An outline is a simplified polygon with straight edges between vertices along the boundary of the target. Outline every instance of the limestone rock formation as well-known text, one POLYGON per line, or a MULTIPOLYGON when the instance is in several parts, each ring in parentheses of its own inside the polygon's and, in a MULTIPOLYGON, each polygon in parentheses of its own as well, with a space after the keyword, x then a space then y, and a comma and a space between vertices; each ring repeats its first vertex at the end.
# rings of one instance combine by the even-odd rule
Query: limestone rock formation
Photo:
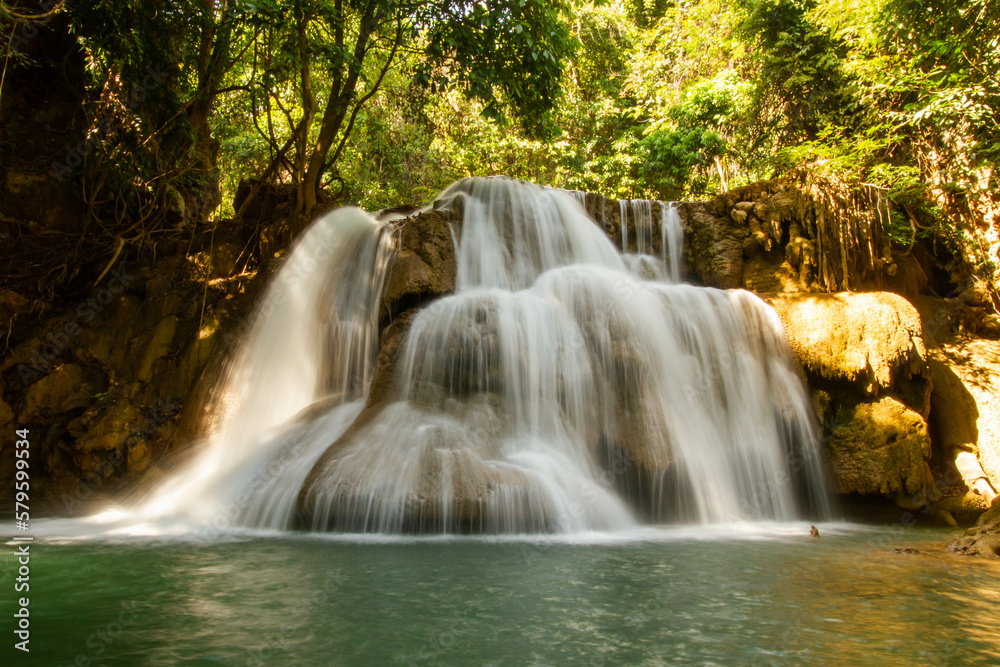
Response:
POLYGON ((934 378, 934 391, 932 395, 932 427, 946 460, 954 462, 957 471, 968 488, 983 497, 989 504, 1000 490, 1000 342, 980 339, 967 339, 942 345, 932 352, 931 367, 934 378))
POLYGON ((453 402, 431 421, 421 412, 421 428, 416 433, 411 428, 413 407, 404 402, 384 403, 368 408, 350 429, 324 453, 304 484, 299 498, 300 520, 304 528, 346 530, 383 530, 410 532, 442 531, 444 520, 451 521, 448 532, 491 532, 544 531, 553 518, 537 479, 497 462, 502 441, 498 436, 501 421, 489 399, 461 403, 453 402), (403 476, 372 487, 370 471, 386 463, 379 458, 387 454, 404 459, 397 468, 403 476), (498 520, 487 509, 499 505, 522 508, 510 514, 522 524, 489 527, 489 522, 498 520), (371 521, 382 521, 385 525, 373 525, 371 521))
POLYGON ((844 410, 847 414, 841 425, 835 427, 826 445, 831 470, 837 492, 843 494, 881 495, 892 498, 901 506, 914 509, 924 506, 927 501, 927 490, 934 484, 927 462, 931 454, 931 443, 926 424, 921 416, 891 396, 884 396, 874 402, 863 402, 844 410))
MULTIPOLYGON (((194 277, 205 275, 194 251, 190 263, 178 257, 166 257, 153 266, 130 265, 116 266, 99 286, 85 293, 82 299, 34 323, 19 315, 14 322, 10 351, 0 363, 0 426, 7 432, 13 427, 30 429, 32 446, 32 500, 39 511, 77 512, 84 500, 114 492, 124 484, 151 472, 172 443, 190 440, 192 431, 186 426, 200 421, 202 407, 197 383, 205 368, 222 366, 232 331, 243 322, 237 315, 236 279, 216 279, 210 288, 194 277), (188 406, 190 415, 182 419, 183 407, 188 406)), ((7 484, 14 472, 6 447, 10 441, 5 439, 0 484, 7 484)), ((26 304, 7 298, 24 312, 26 304)), ((247 288, 247 305, 256 292, 247 288)))
MULTIPOLYGON (((387 277, 383 300, 386 310, 398 314, 428 299, 454 292, 456 270, 454 246, 455 236, 460 230, 461 219, 448 209, 440 210, 431 209, 395 223, 398 236, 397 244, 398 252, 387 277)), ((383 317, 390 313, 384 312, 383 317)))
POLYGON ((798 294, 765 295, 765 299, 775 308, 784 325, 790 349, 805 369, 819 379, 844 384, 853 384, 866 396, 876 396, 888 390, 894 390, 914 409, 926 418, 929 412, 930 374, 926 364, 927 354, 922 338, 921 319, 915 308, 897 294, 877 293, 798 294))
POLYGON ((783 321, 790 349, 803 368, 813 390, 818 415, 824 427, 827 457, 838 493, 884 496, 907 508, 918 508, 938 498, 928 463, 932 455, 931 440, 926 421, 930 411, 931 378, 919 314, 905 299, 893 293, 787 294, 764 295, 783 321))
POLYGON ((994 501, 990 509, 981 515, 976 525, 971 528, 960 538, 946 546, 950 550, 965 555, 992 558, 1000 558, 1000 499, 994 501))
POLYGON ((65 364, 56 368, 50 373, 28 388, 20 414, 21 419, 27 422, 32 422, 83 407, 89 403, 95 388, 89 384, 82 368, 76 364, 65 364))
MULTIPOLYGON (((679 209, 688 239, 685 245, 693 278, 705 284, 727 288, 743 287, 756 292, 822 292, 878 289, 892 282, 900 269, 893 260, 888 242, 882 237, 877 210, 885 204, 877 193, 864 194, 870 200, 860 207, 834 185, 803 172, 734 189, 705 202, 683 202, 679 209)), ((907 273, 907 286, 920 282, 919 269, 907 273)))

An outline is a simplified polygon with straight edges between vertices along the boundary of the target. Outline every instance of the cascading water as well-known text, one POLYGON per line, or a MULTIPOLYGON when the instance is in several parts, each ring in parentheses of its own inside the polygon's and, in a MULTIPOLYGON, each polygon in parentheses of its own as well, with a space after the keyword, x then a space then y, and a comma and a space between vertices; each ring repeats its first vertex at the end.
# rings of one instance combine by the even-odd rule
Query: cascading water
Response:
POLYGON ((628 251, 628 211, 630 200, 619 200, 619 211, 622 247, 622 252, 624 253, 628 251))
POLYGON ((676 204, 668 204, 664 202, 659 202, 661 209, 661 228, 663 255, 663 260, 666 266, 667 273, 673 282, 680 282, 680 276, 683 253, 683 229, 676 204))
MULTIPOLYGON (((229 507, 235 522, 251 527, 378 532, 458 532, 503 533, 603 530, 631 527, 643 518, 707 523, 798 518, 807 507, 822 515, 829 507, 810 404, 785 350, 780 323, 773 311, 750 293, 679 285, 682 238, 676 208, 662 205, 663 258, 653 258, 651 202, 631 201, 640 261, 620 252, 581 207, 581 197, 504 178, 460 180, 440 195, 436 206, 463 211, 453 230, 456 241, 456 292, 428 304, 412 315, 397 360, 395 391, 365 404, 375 371, 382 285, 392 254, 394 223, 383 225, 354 208, 323 216, 298 243, 258 311, 257 322, 231 368, 222 392, 227 404, 200 469, 200 487, 188 479, 163 488, 144 509, 147 514, 193 513, 190 507, 229 507)), ((626 238, 626 207, 622 204, 622 237, 626 238)))
POLYGON ((203 453, 143 502, 136 512, 144 521, 177 522, 182 528, 208 521, 268 528, 287 528, 293 520, 298 490, 316 459, 350 426, 362 409, 373 374, 378 345, 378 311, 385 273, 393 251, 392 238, 386 227, 358 208, 344 208, 317 219, 298 241, 256 310, 247 336, 226 369, 216 394, 203 453))
POLYGON ((652 202, 648 200, 631 200, 632 218, 634 223, 636 239, 637 251, 641 255, 652 254, 653 250, 652 243, 652 202))

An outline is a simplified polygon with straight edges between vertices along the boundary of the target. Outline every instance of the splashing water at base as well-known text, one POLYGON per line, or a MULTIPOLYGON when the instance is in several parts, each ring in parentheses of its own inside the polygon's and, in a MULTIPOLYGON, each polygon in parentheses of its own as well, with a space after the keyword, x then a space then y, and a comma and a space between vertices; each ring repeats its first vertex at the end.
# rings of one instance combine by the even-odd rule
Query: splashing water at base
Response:
MULTIPOLYGON (((365 405, 375 371, 382 286, 393 252, 395 222, 383 225, 355 208, 324 215, 299 241, 258 310, 254 326, 228 372, 209 444, 202 458, 138 510, 142 517, 183 517, 197 524, 223 513, 235 524, 253 528, 378 532, 473 533, 577 532, 635 528, 639 521, 711 523, 797 519, 804 513, 829 515, 828 495, 809 400, 789 361, 777 315, 752 294, 678 284, 683 240, 677 208, 661 204, 663 258, 652 258, 652 203, 631 201, 641 263, 623 255, 581 208, 581 197, 504 178, 460 180, 439 196, 438 206, 461 202, 462 218, 453 222, 457 268, 455 293, 432 302, 412 316, 396 369, 401 379, 395 393, 365 405)), ((621 234, 627 234, 624 201, 621 234)))

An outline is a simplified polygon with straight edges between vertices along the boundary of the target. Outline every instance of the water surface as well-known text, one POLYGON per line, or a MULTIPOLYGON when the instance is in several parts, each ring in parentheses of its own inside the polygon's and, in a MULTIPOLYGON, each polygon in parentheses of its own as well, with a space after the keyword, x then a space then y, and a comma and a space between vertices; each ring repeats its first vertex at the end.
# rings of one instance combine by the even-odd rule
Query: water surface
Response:
MULTIPOLYGON (((415 665, 908 664, 1000 664, 1000 641, 995 628, 1000 599, 1000 563, 962 558, 939 550, 956 531, 924 529, 894 530, 823 524, 820 540, 807 537, 808 526, 783 525, 743 530, 698 528, 554 539, 245 536, 193 542, 133 538, 116 542, 43 539, 32 547, 31 599, 32 639, 29 665, 415 665), (917 554, 895 554, 893 547, 913 547, 917 554)), ((3 595, 2 616, 10 619, 12 595, 3 595)), ((4 587, 10 585, 10 555, 4 555, 4 587)))

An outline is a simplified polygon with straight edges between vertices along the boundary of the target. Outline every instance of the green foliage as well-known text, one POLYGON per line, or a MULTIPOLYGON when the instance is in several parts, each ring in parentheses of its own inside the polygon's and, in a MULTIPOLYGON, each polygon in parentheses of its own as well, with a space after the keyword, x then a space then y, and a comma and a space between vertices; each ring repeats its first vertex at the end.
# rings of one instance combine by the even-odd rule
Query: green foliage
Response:
POLYGON ((126 182, 138 187, 165 174, 173 181, 184 171, 186 154, 194 142, 194 131, 183 112, 187 96, 192 92, 194 83, 187 73, 186 62, 177 62, 176 55, 191 52, 190 37, 201 18, 194 2, 183 2, 161 13, 156 12, 157 3, 132 2, 126 3, 99 0, 87 3, 73 3, 69 8, 71 25, 87 55, 92 95, 87 103, 92 135, 101 138, 98 159, 104 159, 103 172, 110 175, 109 191, 129 192, 126 182))
POLYGON ((718 173, 720 159, 737 152, 729 146, 741 142, 740 134, 751 100, 752 88, 732 70, 723 70, 710 79, 699 79, 689 85, 677 103, 667 109, 660 121, 651 125, 649 133, 640 143, 644 152, 642 180, 646 190, 668 199, 704 195, 722 186, 718 173))
POLYGON ((685 128, 671 131, 657 130, 644 139, 642 145, 649 155, 644 166, 644 177, 649 187, 665 198, 678 199, 687 193, 704 194, 708 183, 707 172, 715 158, 725 154, 724 140, 715 131, 699 128, 685 128))
MULTIPOLYGON (((513 122, 534 137, 556 134, 549 114, 559 95, 562 64, 576 44, 567 27, 565 2, 516 0, 408 2, 380 0, 238 0, 227 2, 97 0, 69 5, 70 22, 88 61, 88 109, 98 161, 90 165, 108 191, 130 191, 140 200, 160 200, 179 189, 188 201, 201 199, 211 209, 219 201, 212 184, 221 165, 227 169, 221 187, 231 192, 240 178, 265 175, 268 179, 298 183, 307 201, 324 182, 348 193, 359 191, 339 174, 339 162, 348 167, 347 151, 392 146, 395 139, 426 146, 431 142, 425 131, 419 141, 397 123, 379 125, 380 113, 366 113, 366 105, 392 106, 386 98, 376 99, 382 85, 394 77, 434 86, 439 92, 454 87, 483 103, 479 110, 496 121, 513 122), (363 123, 366 140, 350 144, 351 133, 363 123), (397 136, 374 139, 380 129, 397 136), (153 85, 147 85, 151 70, 157 73, 153 85)), ((380 162, 413 163, 398 151, 395 156, 380 150, 380 162)), ((139 201, 128 207, 132 215, 143 216, 139 201)))
POLYGON ((750 106, 752 90, 752 86, 741 80, 734 70, 723 70, 710 79, 700 79, 695 81, 686 89, 680 102, 668 111, 667 115, 682 126, 731 127, 743 121, 750 106))
POLYGON ((740 27, 741 35, 758 55, 749 64, 758 83, 753 107, 762 124, 758 131, 771 144, 769 148, 804 140, 815 140, 823 128, 831 124, 851 125, 854 106, 848 91, 848 82, 841 65, 848 47, 832 36, 828 28, 812 20, 809 11, 815 7, 815 0, 745 0, 748 11, 740 27))
POLYGON ((492 0, 485 2, 459 0, 448 4, 446 19, 434 21, 426 34, 426 61, 417 68, 417 81, 438 91, 458 82, 469 96, 481 101, 483 114, 497 121, 512 117, 519 119, 528 136, 551 137, 555 132, 549 113, 558 95, 563 59, 572 54, 575 45, 562 18, 567 6, 560 0, 545 2, 529 2, 525 0, 492 0))
POLYGON ((698 198, 805 165, 851 187, 875 188, 889 201, 888 235, 896 246, 908 247, 915 237, 932 237, 979 271, 996 272, 996 238, 982 236, 1000 207, 994 175, 1000 148, 1000 91, 995 74, 1000 70, 1000 0, 739 0, 596 0, 438 0, 426 3, 385 0, 237 0, 228 2, 99 0, 70 4, 71 23, 89 60, 87 112, 100 132, 97 162, 106 188, 140 201, 161 201, 172 191, 209 191, 218 169, 227 197, 241 179, 261 176, 299 186, 300 197, 319 187, 369 208, 424 201, 454 178, 497 173, 622 197, 698 198), (150 68, 158 72, 156 86, 144 86, 150 68))
POLYGON ((432 153, 438 157, 442 174, 456 177, 500 173, 562 187, 612 193, 627 197, 638 196, 641 192, 637 174, 642 155, 639 145, 643 124, 630 113, 636 102, 634 97, 622 91, 632 64, 629 54, 640 34, 626 10, 619 6, 595 3, 575 6, 573 15, 562 14, 562 28, 578 46, 572 57, 567 60, 561 87, 562 93, 549 118, 550 127, 559 129, 545 138, 508 124, 494 122, 480 112, 486 103, 475 97, 462 96, 460 89, 440 90, 429 97, 426 112, 433 131, 432 153))

